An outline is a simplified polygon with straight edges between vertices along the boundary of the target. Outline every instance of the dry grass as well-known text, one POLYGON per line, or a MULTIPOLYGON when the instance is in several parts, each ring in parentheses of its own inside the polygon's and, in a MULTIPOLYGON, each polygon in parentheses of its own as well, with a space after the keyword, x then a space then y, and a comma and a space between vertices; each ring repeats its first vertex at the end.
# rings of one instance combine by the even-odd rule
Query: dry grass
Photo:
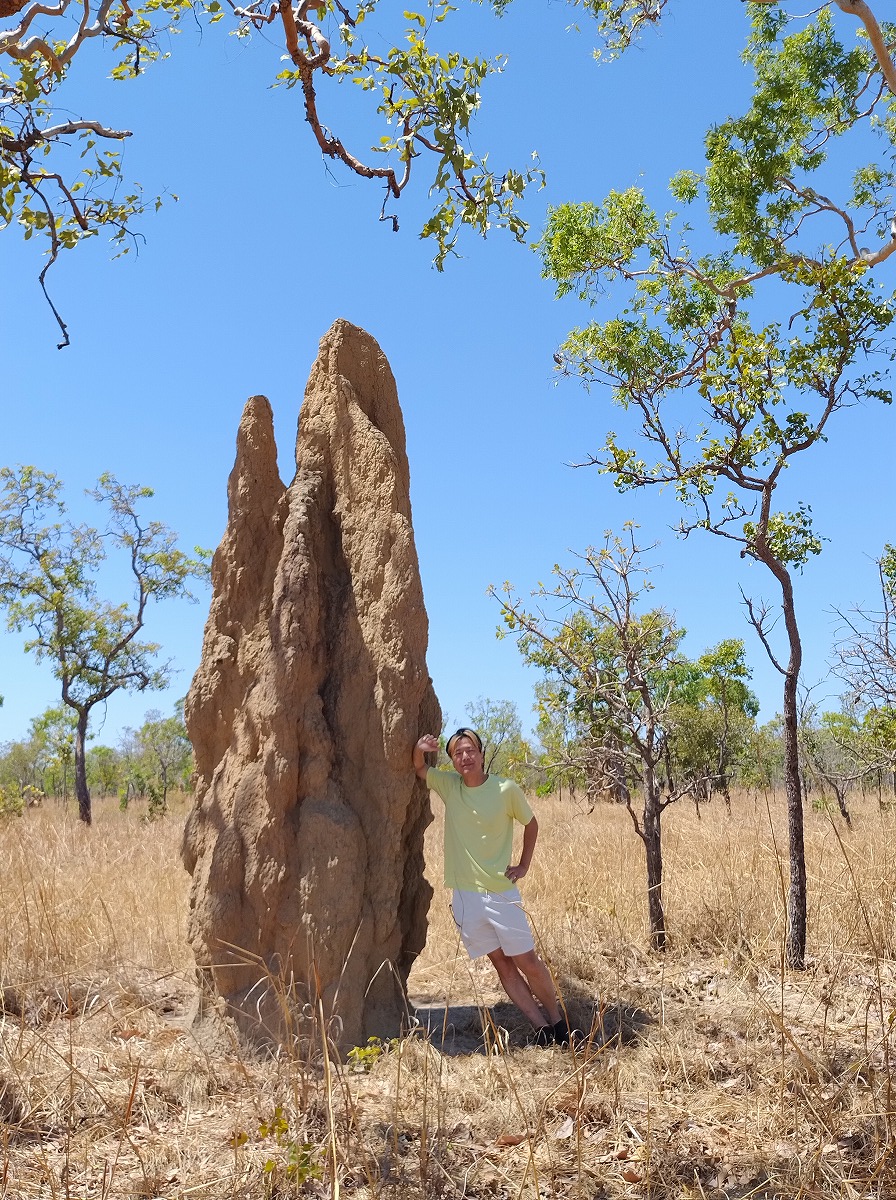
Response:
POLYGON ((820 812, 807 814, 811 959, 806 972, 785 972, 781 964, 785 834, 780 801, 741 797, 729 818, 721 805, 666 813, 666 897, 673 948, 662 958, 647 952, 641 852, 626 812, 604 806, 591 813, 549 800, 538 805, 541 834, 535 863, 523 886, 527 904, 575 1024, 600 1027, 604 1036, 576 1052, 525 1048, 523 1031, 495 988, 490 967, 469 963, 458 944, 439 879, 440 829, 433 825, 426 846, 436 891, 428 945, 411 975, 411 993, 435 1028, 431 1039, 419 1031, 363 1063, 255 1059, 234 1046, 213 1056, 194 1042, 187 1017, 193 994, 190 958, 183 940, 187 885, 178 852, 183 813, 151 825, 100 803, 92 831, 52 805, 0 826, 0 1020, 0 1197, 169 1197, 486 1197, 896 1197, 893 1023, 896 1005, 894 816, 857 802, 852 833, 820 812), (479 1012, 490 1012, 484 1050, 479 1012))

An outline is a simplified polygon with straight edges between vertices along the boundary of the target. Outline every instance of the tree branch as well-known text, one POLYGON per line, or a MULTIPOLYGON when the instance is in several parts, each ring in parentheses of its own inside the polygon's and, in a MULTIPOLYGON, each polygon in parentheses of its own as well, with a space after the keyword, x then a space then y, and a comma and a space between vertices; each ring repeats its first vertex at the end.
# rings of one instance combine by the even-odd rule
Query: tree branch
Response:
MULTIPOLYGON (((18 138, 0 137, 0 149, 10 154, 25 153, 37 145, 81 131, 90 131, 101 137, 116 140, 123 140, 132 136, 130 131, 113 130, 96 121, 86 120, 77 120, 41 129, 34 129, 26 135, 18 138)), ((59 179, 58 175, 51 177, 59 179)))
MULTIPOLYGON (((857 16, 863 24, 889 90, 896 96, 896 65, 889 51, 879 24, 869 5, 863 0, 835 0, 836 5, 845 13, 857 16)), ((769 0, 759 0, 764 3, 769 0)))

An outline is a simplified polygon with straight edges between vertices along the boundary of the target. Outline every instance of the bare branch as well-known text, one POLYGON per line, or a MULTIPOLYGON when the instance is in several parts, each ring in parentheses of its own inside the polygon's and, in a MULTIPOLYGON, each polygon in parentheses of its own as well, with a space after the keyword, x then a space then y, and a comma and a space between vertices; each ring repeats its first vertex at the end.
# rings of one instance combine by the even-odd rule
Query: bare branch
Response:
POLYGON ((769 659, 777 671, 783 675, 787 676, 787 669, 779 662, 772 649, 767 635, 769 610, 763 602, 756 608, 751 598, 747 597, 741 588, 740 593, 748 612, 748 618, 760 639, 769 659))
POLYGON ((0 149, 11 154, 28 152, 37 145, 81 131, 90 131, 101 137, 114 140, 123 140, 132 136, 130 131, 113 130, 96 121, 80 120, 40 129, 34 129, 23 137, 18 138, 0 137, 0 149))

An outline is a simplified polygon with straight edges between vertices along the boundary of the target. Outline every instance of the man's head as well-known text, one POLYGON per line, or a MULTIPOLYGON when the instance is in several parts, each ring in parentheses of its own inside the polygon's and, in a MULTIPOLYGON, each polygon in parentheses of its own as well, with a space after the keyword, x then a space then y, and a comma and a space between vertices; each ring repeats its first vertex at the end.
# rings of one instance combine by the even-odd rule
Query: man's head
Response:
POLYGON ((455 750, 459 741, 463 739, 468 739, 479 752, 481 756, 483 752, 483 745, 480 737, 476 731, 469 728, 463 727, 456 730, 449 738, 446 745, 446 752, 449 758, 453 760, 455 750))
POLYGON ((461 776, 467 786, 474 787, 481 785, 485 779, 483 747, 481 739, 475 730, 462 728, 451 735, 445 747, 455 769, 461 776))

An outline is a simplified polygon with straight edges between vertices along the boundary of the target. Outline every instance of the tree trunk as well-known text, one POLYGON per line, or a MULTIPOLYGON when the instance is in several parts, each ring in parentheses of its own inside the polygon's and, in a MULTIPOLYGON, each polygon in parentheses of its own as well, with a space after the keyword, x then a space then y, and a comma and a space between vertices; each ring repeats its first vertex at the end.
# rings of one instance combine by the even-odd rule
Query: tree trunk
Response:
POLYGON ((658 788, 652 772, 648 770, 645 774, 645 794, 643 816, 643 838, 646 855, 649 924, 651 945, 655 950, 665 950, 667 941, 662 894, 661 806, 658 788))
POLYGON ((75 790, 78 803, 79 817, 85 824, 90 825, 92 821, 91 798, 87 783, 86 768, 86 744, 87 736, 88 710, 78 710, 78 719, 74 744, 75 790))
POLYGON ((788 923, 785 947, 785 958, 788 968, 803 969, 805 962, 807 919, 806 869, 805 863, 803 796, 798 747, 798 721, 797 686, 801 661, 801 644, 795 618, 791 580, 786 574, 786 587, 782 581, 784 615, 790 644, 790 659, 784 679, 783 714, 785 755, 785 786, 787 801, 790 872, 790 882, 788 900, 788 923))
MULTIPOLYGON (((802 646, 797 622, 791 577, 784 563, 773 555, 764 541, 756 543, 754 552, 780 583, 782 595, 782 607, 789 648, 789 659, 785 669, 774 656, 760 621, 753 622, 773 663, 784 676, 783 699, 784 770, 787 805, 790 873, 785 951, 785 963, 790 968, 803 969, 805 965, 807 918, 807 899, 804 836, 803 785, 799 759, 797 690, 802 660, 802 646)), ((764 502, 767 517, 768 497, 764 502)))

